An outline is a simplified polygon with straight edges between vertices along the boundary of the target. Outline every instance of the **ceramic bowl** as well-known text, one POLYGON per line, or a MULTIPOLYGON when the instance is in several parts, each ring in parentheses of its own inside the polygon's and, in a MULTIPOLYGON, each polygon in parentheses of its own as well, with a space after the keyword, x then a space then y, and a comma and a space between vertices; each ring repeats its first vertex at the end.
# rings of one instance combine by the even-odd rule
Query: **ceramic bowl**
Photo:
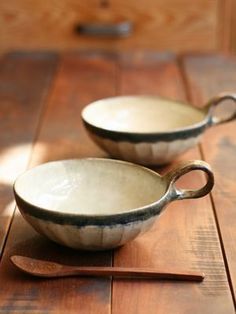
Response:
POLYGON ((19 209, 26 220, 40 233, 52 240, 66 246, 77 249, 96 250, 104 250, 120 246, 133 239, 142 232, 148 230, 166 205, 171 201, 184 199, 201 197, 209 193, 214 184, 213 175, 208 164, 202 161, 193 161, 182 164, 162 177, 150 169, 127 162, 109 159, 89 158, 84 159, 57 161, 46 163, 31 169, 18 177, 14 185, 14 195, 19 209), (198 190, 178 190, 175 186, 175 181, 183 174, 196 169, 204 171, 207 175, 207 184, 198 190))
POLYGON ((198 143, 203 133, 209 127, 221 123, 229 121, 236 118, 236 111, 230 117, 224 118, 217 118, 214 114, 214 107, 226 99, 231 99, 236 101, 236 95, 224 93, 210 100, 208 104, 202 109, 198 109, 183 103, 173 101, 154 96, 123 96, 104 99, 96 101, 86 106, 82 112, 82 119, 87 130, 92 139, 103 149, 109 153, 112 157, 146 165, 160 165, 168 163, 184 152, 198 143))

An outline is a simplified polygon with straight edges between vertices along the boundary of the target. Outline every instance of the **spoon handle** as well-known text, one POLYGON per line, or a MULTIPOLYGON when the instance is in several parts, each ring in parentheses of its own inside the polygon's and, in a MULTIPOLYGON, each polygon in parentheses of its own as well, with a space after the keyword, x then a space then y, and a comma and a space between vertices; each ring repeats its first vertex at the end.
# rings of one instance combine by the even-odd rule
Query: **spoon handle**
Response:
POLYGON ((138 278, 161 279, 177 280, 192 281, 202 281, 204 278, 204 274, 199 272, 170 272, 154 270, 147 269, 143 268, 109 267, 66 267, 60 271, 60 275, 57 272, 57 275, 65 276, 79 275, 82 276, 108 276, 121 277, 138 278))

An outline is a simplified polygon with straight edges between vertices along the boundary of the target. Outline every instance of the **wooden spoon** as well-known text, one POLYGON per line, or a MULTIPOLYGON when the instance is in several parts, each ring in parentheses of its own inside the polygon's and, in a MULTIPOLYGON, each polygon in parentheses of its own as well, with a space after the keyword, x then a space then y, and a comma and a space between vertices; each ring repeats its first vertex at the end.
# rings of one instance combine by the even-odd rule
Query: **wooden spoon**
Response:
POLYGON ((78 275, 79 276, 113 276, 120 277, 139 278, 162 279, 176 280, 195 281, 202 281, 204 278, 204 274, 196 272, 169 272, 155 269, 141 268, 108 267, 93 267, 81 266, 81 267, 65 265, 53 262, 39 260, 23 256, 17 256, 15 255, 10 258, 14 265, 24 272, 35 276, 42 277, 61 277, 78 275))

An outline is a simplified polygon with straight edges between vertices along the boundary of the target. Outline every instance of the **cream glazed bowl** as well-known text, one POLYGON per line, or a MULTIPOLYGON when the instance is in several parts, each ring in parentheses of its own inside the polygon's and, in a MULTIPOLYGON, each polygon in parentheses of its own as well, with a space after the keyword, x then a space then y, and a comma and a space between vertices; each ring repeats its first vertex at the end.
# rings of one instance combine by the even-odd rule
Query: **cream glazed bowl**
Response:
POLYGON ((230 117, 224 118, 217 118, 214 114, 214 108, 223 101, 228 99, 236 101, 236 94, 229 94, 223 93, 212 99, 208 103, 203 109, 198 109, 183 103, 169 100, 154 96, 122 96, 98 100, 86 106, 82 112, 82 119, 87 130, 92 140, 113 157, 145 165, 160 165, 168 163, 184 152, 198 143, 203 133, 208 127, 232 120, 236 118, 236 109, 230 117))
POLYGON ((114 248, 122 245, 138 236, 142 232, 148 230, 168 203, 175 200, 201 197, 209 193, 213 186, 214 180, 212 172, 208 164, 202 161, 190 161, 182 164, 165 175, 161 176, 155 172, 139 165, 117 160, 94 158, 83 159, 65 160, 46 163, 31 169, 19 176, 14 184, 14 193, 17 205, 24 218, 40 233, 52 240, 63 245, 76 249, 95 250, 102 250, 114 248), (176 188, 175 181, 184 174, 193 170, 203 170, 207 175, 206 185, 198 190, 180 190, 176 188))

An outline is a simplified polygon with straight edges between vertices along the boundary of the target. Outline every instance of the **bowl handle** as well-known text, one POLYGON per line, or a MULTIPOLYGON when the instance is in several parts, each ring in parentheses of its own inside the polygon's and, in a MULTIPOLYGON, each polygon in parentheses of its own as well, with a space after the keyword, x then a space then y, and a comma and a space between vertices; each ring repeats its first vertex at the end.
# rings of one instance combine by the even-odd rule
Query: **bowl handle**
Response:
POLYGON ((233 100, 236 104, 236 94, 232 93, 228 93, 224 92, 210 99, 204 108, 207 110, 210 117, 209 126, 217 125, 223 123, 231 121, 235 119, 236 119, 236 107, 233 113, 227 117, 217 117, 214 115, 215 107, 226 100, 233 100))
POLYGON ((168 188, 168 192, 167 192, 169 196, 171 201, 174 200, 178 200, 194 198, 199 198, 204 196, 209 193, 212 189, 214 185, 214 178, 213 173, 210 167, 206 162, 199 160, 194 160, 192 161, 184 162, 179 165, 164 176, 164 180, 168 181, 167 182, 168 188), (202 188, 194 190, 179 189, 175 186, 175 182, 182 176, 187 173, 194 170, 200 170, 206 173, 207 177, 206 179, 207 181, 205 185, 202 188))

